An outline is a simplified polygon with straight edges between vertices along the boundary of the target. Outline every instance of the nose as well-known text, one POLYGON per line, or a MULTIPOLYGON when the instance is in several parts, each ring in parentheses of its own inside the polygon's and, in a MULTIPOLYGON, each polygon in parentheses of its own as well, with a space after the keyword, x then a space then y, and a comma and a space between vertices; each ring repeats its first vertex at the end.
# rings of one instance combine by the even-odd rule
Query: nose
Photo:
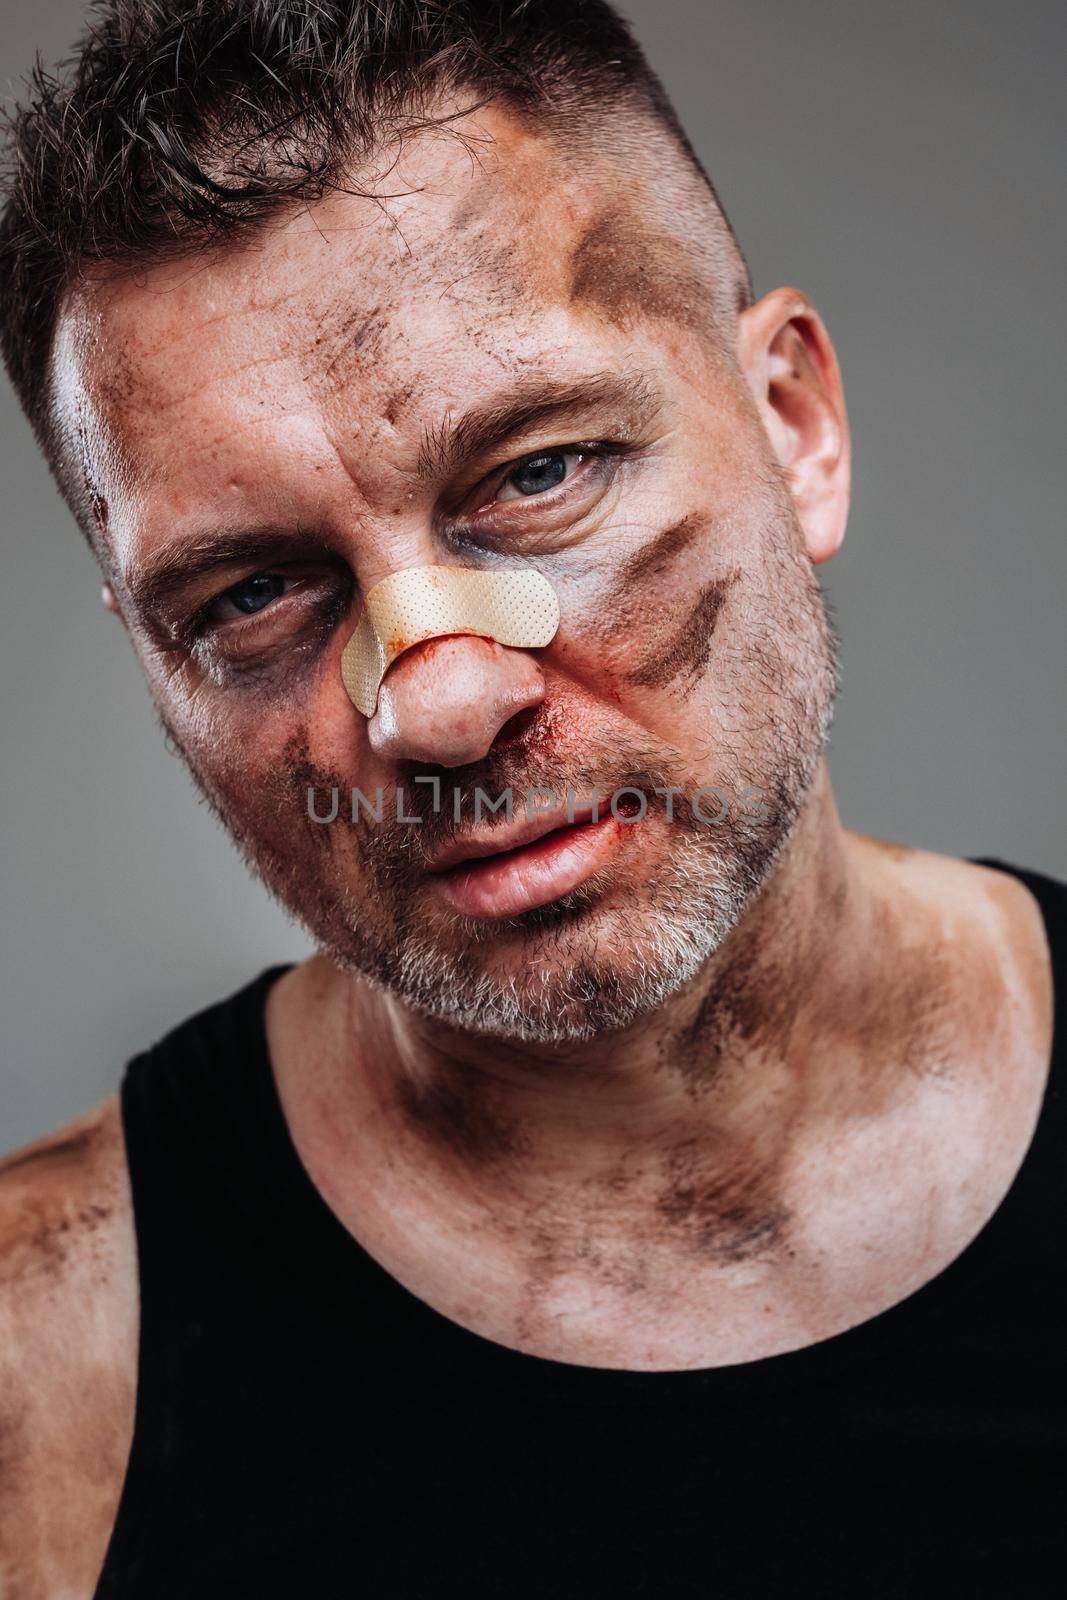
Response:
POLYGON ((382 756, 454 767, 477 761, 488 753, 503 725, 516 714, 539 704, 546 693, 542 668, 528 651, 505 647, 488 638, 472 635, 451 635, 418 644, 396 660, 381 683, 376 711, 367 723, 371 748, 382 756))

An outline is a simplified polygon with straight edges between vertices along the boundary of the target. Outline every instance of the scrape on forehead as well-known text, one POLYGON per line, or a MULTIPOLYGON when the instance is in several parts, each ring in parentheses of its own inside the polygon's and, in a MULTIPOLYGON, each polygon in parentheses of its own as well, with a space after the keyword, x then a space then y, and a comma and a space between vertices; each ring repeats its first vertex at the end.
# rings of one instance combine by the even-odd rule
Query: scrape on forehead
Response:
POLYGON ((553 346, 664 319, 706 333, 714 318, 714 296, 686 242, 663 230, 634 179, 626 205, 618 204, 618 174, 604 156, 570 166, 551 137, 507 113, 485 108, 468 121, 479 137, 470 143, 447 132, 409 137, 394 164, 382 160, 378 189, 359 174, 364 193, 335 193, 267 224, 250 241, 123 275, 82 293, 96 320, 93 382, 84 386, 98 409, 113 416, 140 465, 160 442, 159 427, 193 422, 198 432, 184 444, 211 470, 235 415, 245 430, 269 428, 273 419, 341 405, 345 430, 390 430, 413 405, 453 404, 457 370, 479 381, 467 353, 499 372, 543 355, 547 329, 537 314, 551 312, 553 346))
POLYGON ((381 157, 382 174, 352 173, 351 188, 270 218, 254 236, 128 272, 101 268, 77 286, 67 303, 84 327, 93 321, 97 338, 79 340, 82 359, 96 347, 95 399, 118 406, 144 398, 133 391, 186 345, 198 343, 200 360, 191 378, 200 378, 224 334, 229 344, 255 346, 257 329, 271 324, 277 357, 302 352, 308 372, 341 366, 338 357, 376 359, 391 328, 401 339, 426 329, 425 310, 429 301, 460 315, 471 330, 505 311, 514 317, 551 275, 538 270, 538 256, 554 264, 571 207, 543 206, 531 164, 547 160, 540 141, 521 133, 510 119, 497 116, 472 155, 465 140, 447 132, 411 136, 393 163, 381 157), (463 236, 453 217, 471 206, 480 221, 463 236), (418 301, 421 321, 409 328, 397 324, 418 301), (225 329, 237 317, 248 319, 245 328, 225 329))

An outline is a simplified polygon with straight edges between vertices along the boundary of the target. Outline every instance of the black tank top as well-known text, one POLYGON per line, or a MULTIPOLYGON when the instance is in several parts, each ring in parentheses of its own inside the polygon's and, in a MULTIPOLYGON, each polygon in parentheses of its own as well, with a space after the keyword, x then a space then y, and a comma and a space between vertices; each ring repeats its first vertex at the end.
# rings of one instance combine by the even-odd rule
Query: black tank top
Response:
POLYGON ((295 1151, 276 1095, 264 1033, 264 999, 281 966, 189 1021, 128 1065, 121 1096, 138 1240, 142 1310, 136 1423, 122 1499, 97 1593, 98 1600, 235 1600, 438 1597, 675 1597, 880 1596, 1028 1596, 1058 1592, 1064 1569, 1067 1314, 1062 1280, 1067 1219, 1066 1064, 1067 886, 990 860, 1020 878, 1040 901, 1053 954, 1057 1020, 1052 1069, 1035 1136, 1009 1193, 971 1245, 931 1282, 876 1318, 806 1349, 731 1367, 661 1373, 589 1368, 527 1355, 465 1330, 406 1290, 344 1229, 312 1184, 295 1151))

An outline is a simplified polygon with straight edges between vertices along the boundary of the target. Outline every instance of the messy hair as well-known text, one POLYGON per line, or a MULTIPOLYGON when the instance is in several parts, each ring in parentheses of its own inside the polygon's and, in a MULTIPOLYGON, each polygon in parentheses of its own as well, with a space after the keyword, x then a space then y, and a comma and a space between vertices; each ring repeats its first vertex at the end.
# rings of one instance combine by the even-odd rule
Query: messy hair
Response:
POLYGON ((466 95, 463 113, 496 102, 550 130, 565 150, 579 146, 594 127, 657 123, 701 181, 720 231, 730 299, 739 307, 752 297, 747 270, 715 192, 664 91, 625 22, 605 0, 94 0, 86 33, 64 71, 53 73, 37 63, 27 100, 7 117, 6 203, 0 223, 0 350, 25 412, 68 498, 50 395, 50 355, 64 291, 93 263, 122 269, 240 238, 288 203, 312 201, 349 179, 353 169, 393 138, 459 118, 439 109, 466 95))

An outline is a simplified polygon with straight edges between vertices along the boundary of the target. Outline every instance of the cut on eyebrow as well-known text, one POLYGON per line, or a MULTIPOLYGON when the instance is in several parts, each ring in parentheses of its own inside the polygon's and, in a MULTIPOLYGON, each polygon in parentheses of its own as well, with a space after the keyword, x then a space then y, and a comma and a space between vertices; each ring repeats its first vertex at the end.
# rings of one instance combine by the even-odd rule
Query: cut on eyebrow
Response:
POLYGON ((511 439, 548 422, 560 424, 599 412, 613 412, 618 420, 633 431, 643 429, 663 404, 662 394, 645 374, 607 371, 568 381, 530 377, 509 390, 465 411, 455 421, 448 412, 441 422, 424 429, 414 475, 421 480, 444 480, 464 465, 501 448, 511 439))

